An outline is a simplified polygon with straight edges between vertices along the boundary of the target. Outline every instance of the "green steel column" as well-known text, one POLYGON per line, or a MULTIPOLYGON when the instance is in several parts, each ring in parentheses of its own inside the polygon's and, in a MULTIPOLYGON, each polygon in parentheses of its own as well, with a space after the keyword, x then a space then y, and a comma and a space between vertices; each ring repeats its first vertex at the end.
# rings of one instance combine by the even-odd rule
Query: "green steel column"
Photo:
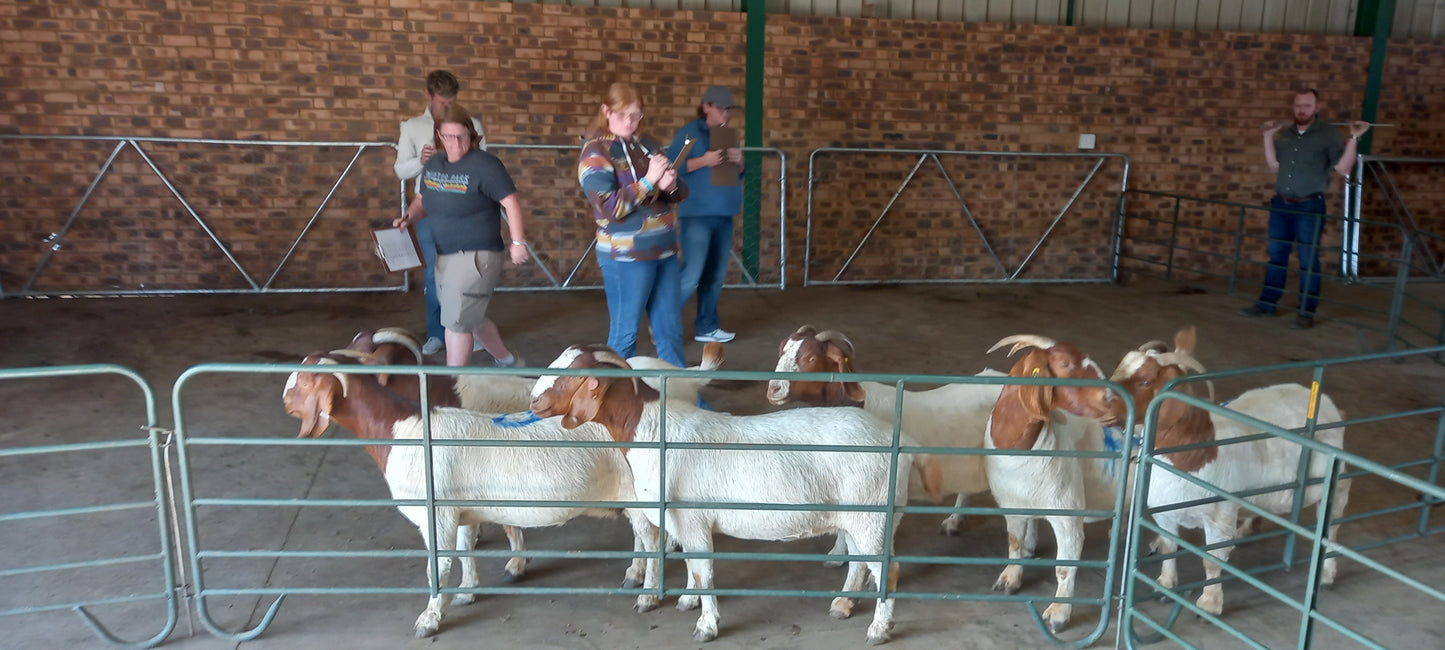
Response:
POLYGON ((1073 26, 1075 23, 1075 0, 1067 0, 1066 7, 1065 26, 1073 26))
MULTIPOLYGON (((1370 122, 1376 121, 1387 47, 1392 23, 1395 4, 1394 0, 1360 0, 1354 34, 1358 36, 1371 36, 1373 40, 1367 76, 1366 93, 1362 107, 1361 119, 1370 122)), ((1373 129, 1360 139, 1357 149, 1358 154, 1368 154, 1371 149, 1373 129)))
MULTIPOLYGON (((747 13, 745 92, 746 99, 744 145, 748 147, 762 147, 763 95, 765 41, 765 0, 744 0, 744 8, 747 13)), ((745 154, 743 233, 742 256, 744 268, 754 278, 758 278, 760 257, 761 168, 762 154, 755 152, 745 154)))

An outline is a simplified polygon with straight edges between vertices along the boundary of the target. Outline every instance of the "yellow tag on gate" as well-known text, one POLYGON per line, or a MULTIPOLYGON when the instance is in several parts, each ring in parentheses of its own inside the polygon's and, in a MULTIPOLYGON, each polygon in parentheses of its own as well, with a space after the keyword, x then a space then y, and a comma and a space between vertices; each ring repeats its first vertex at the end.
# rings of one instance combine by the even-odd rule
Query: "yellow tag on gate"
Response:
POLYGON ((1315 419, 1318 403, 1319 393, 1319 381, 1313 381, 1311 385, 1307 417, 1310 419, 1315 419))

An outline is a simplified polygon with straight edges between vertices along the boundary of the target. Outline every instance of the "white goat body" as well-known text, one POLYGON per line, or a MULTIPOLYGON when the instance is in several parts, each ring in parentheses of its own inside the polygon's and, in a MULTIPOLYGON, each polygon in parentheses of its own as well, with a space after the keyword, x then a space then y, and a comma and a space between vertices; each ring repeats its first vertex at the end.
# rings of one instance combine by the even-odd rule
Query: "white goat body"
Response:
MULTIPOLYGON (((477 500, 635 501, 631 470, 620 452, 612 448, 552 447, 484 447, 437 445, 432 448, 434 498, 477 500)), ((294 373, 284 394, 288 411, 304 420, 302 435, 320 435, 332 419, 362 438, 408 440, 422 439, 421 417, 417 405, 382 388, 371 376, 352 375, 341 386, 338 376, 310 373, 301 382, 294 373), (402 417, 371 414, 402 412, 402 417)), ((611 441, 606 429, 593 425, 565 430, 556 419, 541 419, 530 413, 484 414, 458 408, 438 407, 431 410, 430 427, 432 440, 534 440, 611 441)), ((593 508, 437 506, 435 547, 471 550, 471 540, 458 538, 483 521, 521 528, 560 525, 580 515, 614 517, 618 510, 593 508)), ((424 450, 417 446, 389 446, 371 450, 382 468, 390 493, 395 499, 425 499, 424 450)), ((654 551, 658 539, 656 528, 635 510, 626 510, 634 532, 635 546, 654 551)), ((417 619, 415 630, 418 637, 435 633, 446 610, 446 600, 437 596, 417 619)), ((427 548, 433 547, 425 506, 399 506, 400 513, 419 528, 427 548)), ((642 586, 656 587, 655 560, 647 562, 642 586)), ((448 581, 451 559, 443 556, 438 562, 440 585, 448 581)), ((636 608, 641 612, 656 607, 656 596, 639 595, 636 608)), ((472 601, 458 596, 458 604, 472 601)), ((637 577, 629 570, 629 583, 637 577)))
MULTIPOLYGON (((908 503, 908 471, 926 458, 900 453, 897 481, 889 486, 889 456, 879 453, 689 450, 669 450, 666 479, 667 499, 685 501, 786 503, 886 504, 891 493, 896 504, 908 503)), ((671 442, 719 442, 780 444, 891 445, 892 426, 857 408, 807 408, 754 416, 733 416, 709 412, 673 402, 667 405, 667 435, 671 442)), ((894 533, 901 514, 889 519, 886 513, 866 512, 719 510, 673 510, 669 510, 665 531, 679 541, 685 552, 711 552, 714 532, 744 539, 791 540, 836 533, 855 554, 879 554, 894 533)), ((639 500, 657 499, 659 468, 657 450, 636 448, 627 451, 639 500)), ((893 599, 879 600, 867 635, 870 643, 886 642, 893 624, 893 599)), ((715 597, 704 596, 694 639, 705 640, 716 636, 718 620, 715 597)), ((637 429, 637 440, 658 439, 658 402, 645 403, 637 429)), ((699 574, 698 587, 712 588, 712 562, 689 560, 689 572, 699 574)), ((852 562, 843 590, 856 591, 863 589, 864 563, 852 562)), ((830 610, 840 619, 851 615, 852 600, 839 597, 830 610)), ((881 563, 869 562, 865 570, 882 577, 881 563)), ((890 575, 890 587, 896 587, 897 568, 895 564, 890 575)), ((658 526, 656 510, 643 511, 658 526)), ((932 488, 938 490, 935 467, 932 488)), ((904 445, 918 444, 905 438, 904 445)))
MULTIPOLYGON (((1189 473, 1223 492, 1234 493, 1273 486, 1294 484, 1298 475, 1301 445, 1273 436, 1258 440, 1218 446, 1218 457, 1189 473)), ((1248 391, 1227 403, 1228 408, 1288 430, 1306 427, 1311 390, 1298 384, 1281 384, 1248 391)), ((1235 538, 1240 515, 1250 517, 1254 514, 1227 500, 1152 514, 1154 519, 1166 531, 1177 534, 1180 528, 1203 528, 1207 544, 1212 545, 1235 538)), ((1151 509, 1216 496, 1212 492, 1165 471, 1153 471, 1150 477, 1148 502, 1151 509)), ((1275 515, 1292 511, 1295 489, 1283 489, 1242 498, 1275 515)), ((1210 412, 1209 417, 1214 429, 1214 439, 1221 442, 1258 434, 1258 430, 1226 416, 1210 412)), ((1197 602, 1202 609, 1218 616, 1223 610, 1222 584, 1207 585, 1197 602)), ((1320 394, 1316 424, 1325 425, 1341 421, 1342 415, 1328 395, 1320 394)), ((1345 429, 1336 427, 1316 430, 1315 440, 1342 449, 1345 429)), ((1350 482, 1347 478, 1338 483, 1331 516, 1339 518, 1348 502, 1350 482)), ((1323 477, 1331 461, 1325 454, 1311 454, 1307 477, 1314 479, 1323 477)), ((1177 585, 1177 560, 1165 560, 1159 580, 1166 589, 1177 585)), ((1337 568, 1337 558, 1326 558, 1320 580, 1325 585, 1334 584, 1337 568)), ((1324 486, 1317 484, 1306 487, 1302 506, 1318 504, 1324 486)), ((1177 545, 1163 536, 1156 543, 1162 552, 1173 553, 1177 545)), ((1206 578, 1217 578, 1221 570, 1218 565, 1206 560, 1206 578)), ((1232 546, 1210 551, 1216 557, 1227 562, 1232 546)), ((1332 541, 1337 533, 1337 524, 1327 534, 1332 541)), ((1161 461, 1172 464, 1167 454, 1161 461)))

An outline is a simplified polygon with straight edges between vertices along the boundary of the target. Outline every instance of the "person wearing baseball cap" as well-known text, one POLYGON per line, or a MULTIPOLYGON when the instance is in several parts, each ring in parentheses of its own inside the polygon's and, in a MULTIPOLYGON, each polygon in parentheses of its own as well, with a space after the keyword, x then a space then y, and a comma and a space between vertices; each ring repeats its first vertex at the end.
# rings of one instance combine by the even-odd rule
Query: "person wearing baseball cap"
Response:
POLYGON ((718 305, 731 251, 735 216, 742 207, 742 190, 740 182, 714 186, 713 167, 726 163, 735 165, 739 178, 743 172, 742 154, 739 147, 715 148, 712 144, 712 129, 728 125, 732 109, 738 107, 731 89, 725 86, 710 86, 705 90, 697 110, 697 118, 677 131, 667 152, 668 158, 675 158, 689 138, 693 140, 688 159, 681 165, 679 177, 689 189, 689 197, 678 205, 679 236, 682 256, 681 278, 683 302, 695 293, 697 297, 694 339, 699 342, 730 342, 736 335, 720 328, 718 305))

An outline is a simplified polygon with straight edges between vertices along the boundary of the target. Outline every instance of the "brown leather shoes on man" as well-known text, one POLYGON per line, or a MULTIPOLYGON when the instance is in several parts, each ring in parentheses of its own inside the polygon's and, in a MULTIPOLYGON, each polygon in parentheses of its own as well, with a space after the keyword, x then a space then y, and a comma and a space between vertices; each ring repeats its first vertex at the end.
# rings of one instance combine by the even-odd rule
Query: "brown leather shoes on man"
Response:
POLYGON ((1298 330, 1309 329, 1313 327, 1314 323, 1314 318, 1309 316, 1300 315, 1288 325, 1289 328, 1298 330))
POLYGON ((1278 313, 1273 309, 1267 309, 1262 307, 1258 302, 1248 307, 1242 309, 1237 313, 1241 316, 1250 317, 1257 317, 1274 316, 1278 313))

